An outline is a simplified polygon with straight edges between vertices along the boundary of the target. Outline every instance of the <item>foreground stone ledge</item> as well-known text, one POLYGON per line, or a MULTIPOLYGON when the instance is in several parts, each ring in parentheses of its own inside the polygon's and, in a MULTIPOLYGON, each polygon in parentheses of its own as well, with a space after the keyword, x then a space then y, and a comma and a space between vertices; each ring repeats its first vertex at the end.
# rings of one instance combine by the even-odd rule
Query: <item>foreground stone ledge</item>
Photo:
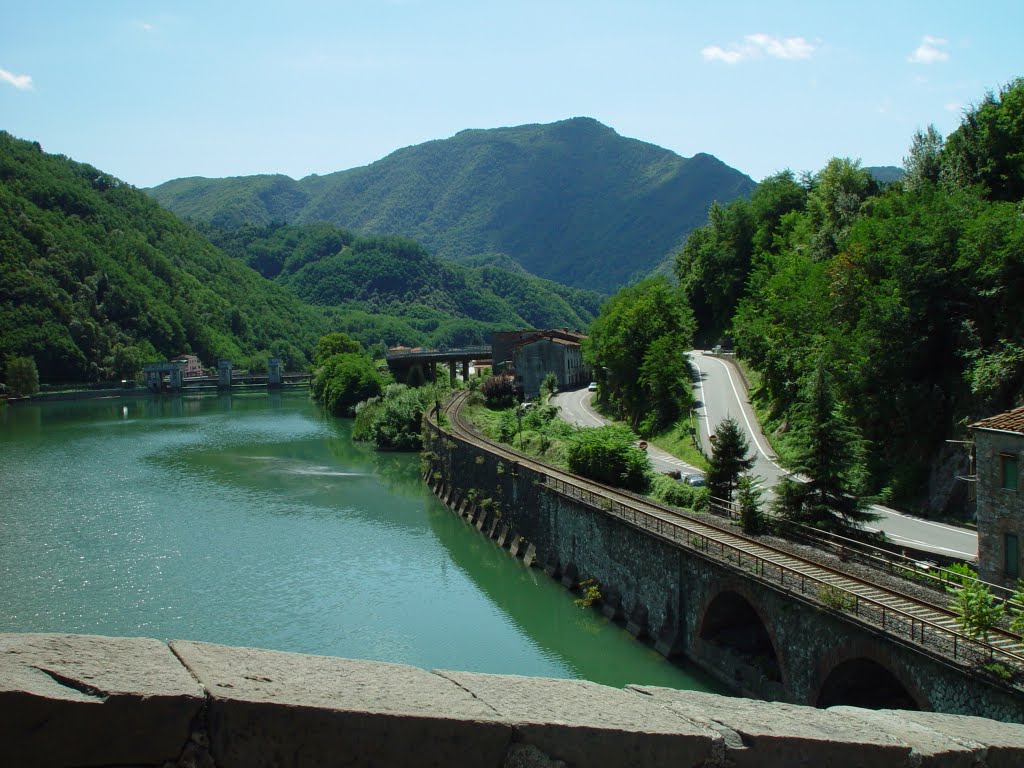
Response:
POLYGON ((639 685, 620 690, 587 682, 446 671, 429 672, 410 666, 177 641, 169 647, 155 640, 62 635, 0 635, 0 766, 151 766, 162 768, 230 768, 236 766, 478 766, 492 768, 553 768, 575 766, 851 767, 974 768, 1024 766, 1024 726, 963 716, 836 707, 826 710, 639 685))
POLYGON ((0 764, 14 766, 160 765, 178 760, 189 738, 191 725, 205 703, 203 690, 163 643, 150 639, 51 634, 0 635, 0 764))
POLYGON ((208 692, 210 748, 215 764, 221 768, 292 765, 456 766, 466 764, 467 755, 475 765, 500 765, 511 742, 511 732, 499 722, 493 711, 451 681, 410 666, 177 641, 170 646, 208 692))
POLYGON ((627 689, 684 717, 721 733, 725 741, 727 762, 738 767, 775 765, 841 768, 861 766, 884 768, 910 765, 911 746, 874 725, 827 711, 783 703, 724 697, 712 694, 650 686, 629 685, 627 689))
POLYGON ((668 708, 657 706, 626 691, 577 680, 549 679, 461 672, 440 671, 436 673, 453 681, 495 710, 507 722, 514 726, 520 740, 536 747, 549 756, 573 765, 613 768, 617 766, 700 766, 719 761, 722 751, 722 738, 712 730, 679 716, 668 708))

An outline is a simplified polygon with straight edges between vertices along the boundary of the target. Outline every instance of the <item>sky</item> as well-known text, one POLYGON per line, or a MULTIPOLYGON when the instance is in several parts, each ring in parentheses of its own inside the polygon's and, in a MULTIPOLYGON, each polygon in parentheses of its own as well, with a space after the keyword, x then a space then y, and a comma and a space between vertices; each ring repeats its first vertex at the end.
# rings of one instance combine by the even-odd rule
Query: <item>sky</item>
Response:
POLYGON ((144 188, 178 177, 282 173, 296 178, 366 165, 402 147, 451 136, 463 129, 547 123, 576 116, 592 116, 623 135, 667 148, 685 157, 706 151, 757 180, 781 170, 818 171, 834 156, 856 158, 866 165, 901 165, 915 131, 933 124, 945 136, 958 126, 964 109, 1024 73, 1024 0, 812 2, 567 1, 416 0, 293 0, 282 2, 9 0, 0 3, 0 128, 144 188))

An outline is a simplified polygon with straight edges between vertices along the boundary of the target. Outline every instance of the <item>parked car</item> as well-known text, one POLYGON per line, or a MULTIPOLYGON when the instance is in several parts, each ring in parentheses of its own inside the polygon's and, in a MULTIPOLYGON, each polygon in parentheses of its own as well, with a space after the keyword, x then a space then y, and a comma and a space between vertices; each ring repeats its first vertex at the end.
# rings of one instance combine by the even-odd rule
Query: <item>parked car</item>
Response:
POLYGON ((699 473, 694 474, 689 474, 682 477, 682 482, 692 487, 702 487, 706 484, 704 475, 699 473))
POLYGON ((591 382, 588 386, 588 391, 589 391, 593 392, 597 390, 597 383, 595 382, 591 382))

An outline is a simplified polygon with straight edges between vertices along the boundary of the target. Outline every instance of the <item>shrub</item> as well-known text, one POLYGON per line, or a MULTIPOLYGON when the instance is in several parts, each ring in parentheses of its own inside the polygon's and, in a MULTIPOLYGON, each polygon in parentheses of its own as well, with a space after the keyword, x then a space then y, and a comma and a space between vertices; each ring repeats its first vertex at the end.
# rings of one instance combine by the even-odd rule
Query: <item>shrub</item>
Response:
POLYGON ((708 502, 708 489, 704 487, 694 487, 667 476, 659 474, 654 476, 652 484, 652 494, 654 498, 666 504, 697 511, 706 509, 708 502))
POLYGON ((596 481, 633 491, 645 492, 649 484, 650 461, 646 454, 636 447, 637 436, 626 427, 614 425, 576 430, 569 439, 566 453, 570 471, 596 481))
POLYGON ((482 382, 481 389, 488 406, 494 408, 507 407, 515 402, 517 393, 515 379, 511 374, 501 374, 489 376, 482 382))

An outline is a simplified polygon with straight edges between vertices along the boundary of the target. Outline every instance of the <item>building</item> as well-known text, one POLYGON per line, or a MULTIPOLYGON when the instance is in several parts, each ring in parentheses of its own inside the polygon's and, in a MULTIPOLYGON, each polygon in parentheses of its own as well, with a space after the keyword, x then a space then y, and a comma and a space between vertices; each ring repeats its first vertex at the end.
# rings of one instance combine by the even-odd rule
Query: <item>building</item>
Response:
MULTIPOLYGON (((526 398, 531 398, 539 395, 542 382, 548 373, 554 373, 560 390, 571 389, 586 385, 592 378, 591 369, 583 360, 581 342, 585 336, 577 332, 562 329, 540 331, 529 334, 525 332, 514 332, 521 334, 512 347, 511 356, 517 383, 526 398)), ((494 364, 498 365, 498 359, 496 355, 494 364)), ((492 351, 496 345, 492 339, 492 351)))
POLYGON ((1012 587, 1024 574, 1022 569, 1021 544, 1024 539, 1024 440, 1024 406, 977 422, 970 427, 974 436, 977 472, 977 515, 979 574, 983 580, 1012 587))
POLYGON ((179 362, 184 363, 183 376, 187 378, 205 376, 206 372, 197 356, 192 354, 182 354, 172 359, 172 362, 179 362))

